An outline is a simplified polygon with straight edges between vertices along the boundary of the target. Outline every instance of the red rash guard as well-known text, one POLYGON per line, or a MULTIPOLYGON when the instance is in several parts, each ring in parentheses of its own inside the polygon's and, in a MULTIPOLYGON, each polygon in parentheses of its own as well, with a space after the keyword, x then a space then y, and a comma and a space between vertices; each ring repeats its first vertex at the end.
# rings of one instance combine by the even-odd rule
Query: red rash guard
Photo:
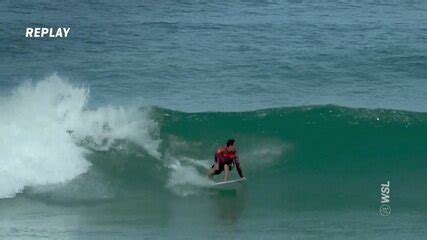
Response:
POLYGON ((228 164, 229 165, 233 163, 234 162, 236 166, 238 173, 242 179, 243 177, 243 175, 239 160, 239 158, 236 151, 230 152, 227 151, 227 147, 223 147, 223 148, 218 149, 215 155, 215 161, 222 165, 228 164))

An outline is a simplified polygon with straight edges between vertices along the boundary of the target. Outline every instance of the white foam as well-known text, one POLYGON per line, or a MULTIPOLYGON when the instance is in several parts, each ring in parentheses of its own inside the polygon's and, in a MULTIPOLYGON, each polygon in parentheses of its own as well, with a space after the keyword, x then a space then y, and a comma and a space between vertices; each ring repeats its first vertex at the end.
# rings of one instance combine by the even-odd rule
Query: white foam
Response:
POLYGON ((85 159, 85 155, 88 151, 79 144, 82 140, 90 138, 100 149, 106 150, 118 139, 128 139, 146 149, 148 153, 155 157, 159 158, 160 154, 157 150, 159 142, 156 137, 157 126, 155 122, 149 119, 146 112, 136 108, 104 107, 93 110, 86 109, 89 96, 89 89, 82 87, 75 87, 55 74, 45 79, 34 84, 27 82, 21 85, 8 96, 0 98, 0 198, 13 197, 27 186, 36 186, 50 184, 61 183, 72 179, 88 170, 90 163, 85 159), (67 133, 67 130, 73 130, 72 134, 67 133))
POLYGON ((194 166, 186 166, 181 164, 177 159, 176 161, 168 166, 171 170, 167 185, 168 188, 172 190, 176 194, 182 196, 186 196, 190 195, 197 194, 199 189, 212 185, 213 181, 209 180, 206 174, 202 175, 194 166))
POLYGON ((286 161, 284 155, 293 150, 293 145, 285 143, 283 141, 276 139, 261 138, 251 139, 247 138, 245 141, 245 145, 244 150, 240 151, 239 154, 241 163, 244 170, 251 169, 253 170, 262 168, 267 167, 279 161, 286 161))

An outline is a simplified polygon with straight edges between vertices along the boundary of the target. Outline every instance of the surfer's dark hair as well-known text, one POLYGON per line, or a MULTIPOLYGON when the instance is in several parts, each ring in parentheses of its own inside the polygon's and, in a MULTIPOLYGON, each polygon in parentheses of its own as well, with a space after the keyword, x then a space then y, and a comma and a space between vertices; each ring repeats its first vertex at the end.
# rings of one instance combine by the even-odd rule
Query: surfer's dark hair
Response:
POLYGON ((235 141, 234 139, 229 139, 226 144, 227 147, 234 145, 235 141))

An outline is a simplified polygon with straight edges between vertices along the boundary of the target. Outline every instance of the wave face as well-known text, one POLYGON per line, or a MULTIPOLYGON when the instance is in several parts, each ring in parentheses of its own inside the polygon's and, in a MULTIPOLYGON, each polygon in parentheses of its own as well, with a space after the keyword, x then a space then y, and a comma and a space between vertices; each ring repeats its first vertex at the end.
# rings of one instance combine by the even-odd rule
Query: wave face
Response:
POLYGON ((395 171, 417 171, 426 167, 424 159, 427 155, 427 151, 423 144, 426 140, 427 126, 427 114, 400 111, 377 109, 355 109, 329 105, 269 109, 250 112, 222 113, 188 113, 174 112, 162 109, 157 109, 158 115, 162 115, 161 120, 157 120, 161 126, 161 133, 162 139, 166 140, 167 145, 163 145, 167 150, 171 149, 185 155, 197 155, 210 157, 202 152, 212 153, 216 147, 224 143, 228 137, 237 139, 243 162, 250 171, 262 171, 258 168, 274 165, 288 172, 351 173, 367 173, 380 170, 395 171), (176 151, 177 146, 184 148, 176 151))
POLYGON ((293 182, 292 178, 308 181, 319 176, 341 180, 350 176, 370 180, 385 177, 391 178, 422 177, 427 169, 426 158, 427 114, 383 109, 358 109, 327 105, 268 109, 248 112, 222 112, 186 113, 159 108, 115 107, 104 107, 90 110, 87 106, 89 92, 87 88, 73 86, 55 75, 35 84, 27 83, 22 85, 11 94, 1 99, 0 140, 1 165, 0 198, 12 197, 26 189, 29 194, 67 201, 112 198, 128 194, 171 194, 185 196, 199 193, 211 183, 205 177, 207 168, 212 164, 214 151, 225 143, 228 138, 236 139, 245 175, 259 182, 267 181, 269 190, 283 188, 284 181, 293 182))

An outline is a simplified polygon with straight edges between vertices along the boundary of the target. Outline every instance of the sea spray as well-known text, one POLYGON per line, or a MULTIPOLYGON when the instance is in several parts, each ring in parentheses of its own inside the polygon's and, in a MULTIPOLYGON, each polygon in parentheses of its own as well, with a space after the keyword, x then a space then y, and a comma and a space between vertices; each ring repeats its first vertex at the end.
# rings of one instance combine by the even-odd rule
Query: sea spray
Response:
POLYGON ((89 141, 99 150, 107 150, 119 139, 127 139, 142 147, 155 158, 159 158, 160 154, 157 150, 160 141, 156 138, 157 124, 148 118, 147 112, 137 108, 127 108, 105 107, 91 110, 87 106, 89 95, 89 89, 84 87, 76 87, 54 74, 41 81, 34 83, 28 81, 16 88, 11 94, 0 99, 0 198, 6 198, 14 196, 28 186, 36 186, 66 182, 87 171, 91 164, 85 157, 90 151, 81 143, 89 141))

